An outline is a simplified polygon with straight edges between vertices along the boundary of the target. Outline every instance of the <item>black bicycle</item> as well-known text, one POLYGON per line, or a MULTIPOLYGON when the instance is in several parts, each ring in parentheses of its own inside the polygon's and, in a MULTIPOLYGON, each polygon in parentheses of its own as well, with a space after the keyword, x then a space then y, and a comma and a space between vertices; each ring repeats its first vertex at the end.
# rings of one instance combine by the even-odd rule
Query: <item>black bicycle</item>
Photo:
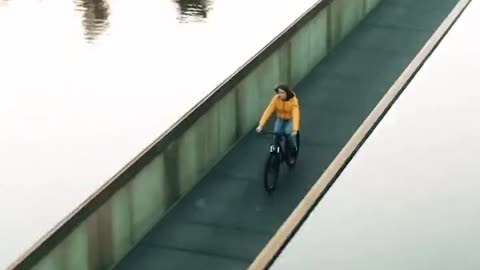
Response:
POLYGON ((262 131, 261 133, 267 134, 274 135, 273 143, 269 144, 269 154, 265 165, 264 174, 264 187, 266 191, 271 192, 275 190, 277 183, 280 170, 280 166, 283 161, 291 168, 295 166, 299 151, 300 143, 300 133, 297 133, 296 138, 296 143, 297 147, 296 152, 294 147, 287 138, 290 135, 283 133, 279 134, 271 131, 262 131), (285 146, 282 145, 282 141, 285 146))

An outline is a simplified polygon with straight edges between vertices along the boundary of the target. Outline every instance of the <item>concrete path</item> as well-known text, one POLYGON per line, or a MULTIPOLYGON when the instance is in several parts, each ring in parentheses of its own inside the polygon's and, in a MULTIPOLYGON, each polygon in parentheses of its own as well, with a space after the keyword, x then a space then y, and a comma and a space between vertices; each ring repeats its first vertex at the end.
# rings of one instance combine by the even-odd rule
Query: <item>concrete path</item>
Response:
POLYGON ((457 0, 384 0, 355 30, 295 88, 300 99, 302 115, 302 132, 301 152, 296 168, 290 170, 284 165, 275 194, 269 196, 263 189, 262 175, 270 138, 252 133, 247 136, 163 219, 153 229, 119 264, 115 269, 119 270, 134 269, 150 270, 165 269, 246 269, 322 173, 365 118, 456 4, 457 0))

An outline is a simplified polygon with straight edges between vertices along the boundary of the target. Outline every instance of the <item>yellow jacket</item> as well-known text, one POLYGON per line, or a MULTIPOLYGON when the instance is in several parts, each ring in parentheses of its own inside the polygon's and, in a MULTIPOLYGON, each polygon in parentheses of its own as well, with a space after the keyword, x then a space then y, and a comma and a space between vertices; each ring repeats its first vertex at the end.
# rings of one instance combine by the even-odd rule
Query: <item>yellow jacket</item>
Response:
POLYGON ((277 117, 283 120, 289 120, 293 119, 293 131, 297 133, 299 129, 300 115, 299 105, 297 97, 294 95, 287 100, 284 101, 277 95, 274 96, 265 110, 259 122, 259 126, 263 127, 266 123, 272 114, 275 110, 277 117))

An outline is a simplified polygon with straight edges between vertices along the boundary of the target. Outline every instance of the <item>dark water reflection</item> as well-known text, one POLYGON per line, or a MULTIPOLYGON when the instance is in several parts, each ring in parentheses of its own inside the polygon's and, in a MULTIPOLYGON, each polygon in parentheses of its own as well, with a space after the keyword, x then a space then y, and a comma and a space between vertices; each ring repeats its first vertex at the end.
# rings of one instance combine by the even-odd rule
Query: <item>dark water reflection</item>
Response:
POLYGON ((188 22, 204 22, 207 17, 208 13, 211 9, 213 5, 213 1, 205 0, 174 0, 178 6, 179 14, 177 20, 183 23, 188 22))
MULTIPOLYGON (((110 25, 109 21, 110 11, 110 5, 104 0, 74 0, 76 10, 82 13, 83 20, 82 22, 84 29, 84 34, 87 41, 92 42, 98 37, 103 34, 106 33, 110 25)), ((213 0, 173 0, 177 5, 177 10, 178 14, 176 18, 179 23, 187 23, 206 22, 207 17, 213 6, 213 0)), ((6 0, 0 0, 1 1, 8 1, 6 0)))
POLYGON ((103 34, 107 30, 109 26, 109 22, 110 8, 108 3, 103 0, 74 0, 75 5, 77 10, 78 11, 83 13, 83 19, 84 33, 86 40, 90 42, 96 39, 99 35, 103 34))
MULTIPOLYGON (((110 18, 112 14, 111 4, 106 0, 73 0, 75 10, 81 14, 84 37, 88 43, 92 43, 101 36, 108 32, 110 26, 110 18)), ((209 15, 213 8, 214 2, 213 0, 171 0, 171 3, 176 7, 176 16, 171 18, 177 21, 177 23, 202 23, 206 22, 209 15)), ((16 1, 8 0, 0 0, 0 7, 6 7, 11 3, 16 1)), ((162 10, 159 10, 159 16, 162 16, 162 10)))

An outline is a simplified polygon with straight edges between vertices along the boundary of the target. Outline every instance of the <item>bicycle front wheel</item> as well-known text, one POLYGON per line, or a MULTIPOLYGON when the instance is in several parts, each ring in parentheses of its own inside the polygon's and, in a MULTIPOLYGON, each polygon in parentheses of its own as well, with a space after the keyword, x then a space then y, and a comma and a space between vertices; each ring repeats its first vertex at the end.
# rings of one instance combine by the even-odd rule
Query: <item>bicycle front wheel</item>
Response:
POLYGON ((266 191, 271 192, 275 190, 278 179, 279 174, 280 160, 278 155, 274 154, 270 154, 267 160, 264 173, 264 187, 266 191))

